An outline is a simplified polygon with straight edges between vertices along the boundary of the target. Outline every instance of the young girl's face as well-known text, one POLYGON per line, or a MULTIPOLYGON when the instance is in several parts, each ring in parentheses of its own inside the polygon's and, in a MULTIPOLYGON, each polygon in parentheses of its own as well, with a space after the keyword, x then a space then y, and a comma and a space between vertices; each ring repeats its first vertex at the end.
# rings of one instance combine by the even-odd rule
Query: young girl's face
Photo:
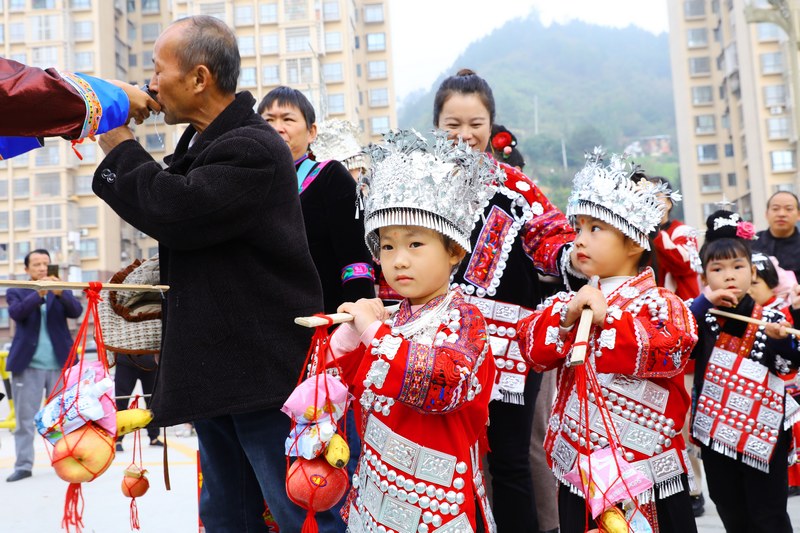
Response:
POLYGON ((756 275, 748 292, 759 305, 764 305, 771 299, 774 297, 774 292, 761 278, 756 275))
POLYGON ((598 219, 588 216, 578 216, 575 223, 576 238, 572 253, 573 263, 587 277, 597 276, 601 278, 616 276, 629 276, 638 274, 638 261, 643 249, 626 237, 618 230, 612 226, 598 219))
POLYGON ((447 250, 441 237, 436 231, 417 226, 388 226, 379 229, 380 245, 379 258, 383 273, 388 284, 399 294, 408 299, 412 305, 424 304, 436 297, 447 292, 451 271, 465 255, 462 249, 455 253, 447 250))
POLYGON ((711 290, 726 289, 738 291, 742 296, 749 290, 756 276, 755 272, 755 268, 747 258, 743 256, 738 256, 730 259, 721 259, 709 260, 704 270, 703 281, 711 290))

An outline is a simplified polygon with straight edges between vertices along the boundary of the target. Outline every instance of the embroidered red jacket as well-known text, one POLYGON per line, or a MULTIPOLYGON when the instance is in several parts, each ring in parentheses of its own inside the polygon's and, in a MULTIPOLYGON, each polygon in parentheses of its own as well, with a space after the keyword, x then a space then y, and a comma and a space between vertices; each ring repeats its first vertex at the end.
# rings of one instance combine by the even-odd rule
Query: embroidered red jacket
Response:
POLYGON ((698 276, 700 264, 696 234, 696 230, 674 219, 654 237, 655 248, 658 264, 658 285, 668 288, 681 298, 685 300, 696 297, 700 292, 698 276))
MULTIPOLYGON (((651 477, 657 489, 657 497, 663 498, 682 490, 680 475, 687 473, 685 447, 680 433, 690 402, 683 383, 682 370, 697 340, 697 327, 693 317, 683 302, 670 291, 656 286, 653 270, 647 269, 606 296, 609 307, 606 321, 601 329, 595 327, 590 335, 587 362, 595 367, 603 392, 602 404, 609 408, 616 430, 628 459, 651 477)), ((577 327, 567 331, 559 326, 561 309, 575 294, 558 293, 543 310, 522 321, 518 335, 523 355, 535 370, 559 369, 557 397, 552 410, 545 446, 551 468, 559 480, 565 484, 564 475, 572 469, 579 454, 585 455, 608 444, 609 436, 598 413, 598 399, 590 397, 590 418, 588 424, 577 415, 582 410, 576 392, 575 370, 564 365, 574 341, 577 327)))
POLYGON ((364 344, 336 359, 342 378, 358 401, 355 405, 358 432, 362 438, 362 450, 349 500, 343 510, 350 532, 367 531, 367 523, 399 531, 416 531, 422 523, 433 530, 444 525, 476 528, 475 500, 481 501, 488 531, 494 531, 494 524, 485 494, 480 465, 488 418, 488 406, 495 370, 489 346, 485 320, 476 307, 465 302, 460 292, 452 291, 413 311, 407 299, 403 301, 390 323, 380 325, 367 349, 364 344))

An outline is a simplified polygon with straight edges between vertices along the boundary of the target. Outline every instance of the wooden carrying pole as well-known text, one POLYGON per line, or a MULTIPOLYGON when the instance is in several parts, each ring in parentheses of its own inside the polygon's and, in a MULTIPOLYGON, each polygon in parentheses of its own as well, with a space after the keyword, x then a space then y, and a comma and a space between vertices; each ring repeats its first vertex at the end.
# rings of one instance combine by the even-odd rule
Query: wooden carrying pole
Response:
MULTIPOLYGON (((38 290, 80 290, 90 288, 90 284, 82 282, 51 281, 0 280, 0 287, 24 288, 38 290)), ((101 290, 109 290, 114 291, 121 290, 139 292, 164 292, 170 289, 168 285, 147 285, 125 284, 103 283, 101 290)))
MULTIPOLYGON (((766 326, 769 322, 752 318, 752 317, 731 313, 714 308, 709 311, 712 314, 723 317, 737 320, 757 325, 766 326)), ((786 332, 800 337, 800 330, 787 327, 786 332)))
POLYGON ((578 325, 575 341, 569 360, 569 366, 572 366, 584 364, 588 345, 587 343, 592 324, 593 310, 587 307, 582 310, 578 325))

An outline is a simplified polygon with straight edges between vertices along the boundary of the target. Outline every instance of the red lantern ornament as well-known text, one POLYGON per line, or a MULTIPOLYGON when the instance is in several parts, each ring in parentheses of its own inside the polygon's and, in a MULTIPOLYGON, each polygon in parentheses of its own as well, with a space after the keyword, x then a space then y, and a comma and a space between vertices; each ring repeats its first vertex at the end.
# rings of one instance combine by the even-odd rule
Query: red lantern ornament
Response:
POLYGON ((314 514, 319 511, 324 511, 333 507, 344 495, 348 487, 348 476, 346 470, 333 467, 322 456, 309 460, 300 457, 292 464, 286 477, 286 488, 289 498, 295 503, 308 511, 307 516, 303 524, 302 533, 316 533, 318 529, 314 514))

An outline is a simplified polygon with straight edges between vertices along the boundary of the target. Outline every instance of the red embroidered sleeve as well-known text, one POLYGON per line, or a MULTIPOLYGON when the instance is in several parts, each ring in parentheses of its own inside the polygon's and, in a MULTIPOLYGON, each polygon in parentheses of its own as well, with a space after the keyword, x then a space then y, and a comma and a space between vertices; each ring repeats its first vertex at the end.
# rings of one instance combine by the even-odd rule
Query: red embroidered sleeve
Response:
MULTIPOLYGON (((474 397, 470 392, 473 388, 480 364, 492 364, 485 321, 477 308, 470 304, 463 303, 453 308, 461 312, 457 327, 452 323, 440 327, 437 334, 442 342, 424 343, 407 340, 401 337, 393 337, 400 341, 396 352, 391 359, 383 355, 388 364, 382 387, 374 389, 379 393, 427 413, 445 413, 459 408, 474 397)), ((376 335, 381 347, 387 339, 391 347, 391 329, 383 325, 376 335)), ((480 383, 482 389, 491 388, 494 377, 493 366, 486 383, 480 383)), ((368 353, 366 357, 375 357, 368 353)))
POLYGON ((658 294, 666 300, 668 318, 656 324, 651 321, 649 310, 646 306, 635 316, 628 311, 608 312, 612 322, 606 321, 601 331, 595 332, 597 336, 595 345, 599 352, 595 357, 596 368, 598 372, 630 375, 648 379, 653 378, 669 378, 681 373, 698 338, 696 322, 686 306, 679 298, 669 291, 661 289, 658 294))
POLYGON ((561 275, 558 263, 559 253, 564 245, 574 241, 575 236, 574 231, 564 214, 557 207, 552 204, 533 181, 516 169, 505 164, 501 163, 501 167, 505 170, 507 178, 505 185, 523 196, 530 207, 533 217, 522 226, 522 242, 524 251, 533 261, 535 268, 549 275, 561 275))
POLYGON ((518 325, 517 339, 520 344, 520 351, 527 362, 532 366, 533 370, 540 372, 558 367, 565 362, 566 355, 570 352, 575 335, 574 328, 567 330, 558 327, 561 317, 559 313, 562 305, 566 305, 565 301, 557 300, 552 305, 522 320, 518 325))
POLYGON ((659 267, 666 271, 678 276, 690 276, 696 274, 694 268, 695 258, 698 254, 698 243, 694 234, 694 230, 687 226, 682 225, 675 228, 671 235, 664 231, 659 231, 654 240, 658 251, 659 267))

